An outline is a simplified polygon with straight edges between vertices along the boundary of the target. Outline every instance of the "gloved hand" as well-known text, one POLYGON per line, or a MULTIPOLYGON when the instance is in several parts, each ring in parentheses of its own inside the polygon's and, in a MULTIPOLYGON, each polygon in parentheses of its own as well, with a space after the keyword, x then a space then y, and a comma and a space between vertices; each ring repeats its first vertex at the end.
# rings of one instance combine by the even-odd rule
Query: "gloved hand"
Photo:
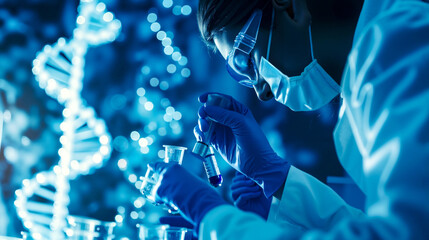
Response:
MULTIPOLYGON (((206 139, 232 167, 250 178, 258 184, 263 190, 266 197, 270 197, 281 187, 285 180, 291 164, 286 160, 281 158, 274 152, 264 134, 248 108, 234 99, 230 96, 218 93, 214 93, 221 95, 229 100, 230 104, 225 108, 204 104, 198 111, 199 116, 198 125, 194 129, 194 133, 198 141, 203 140, 203 132, 208 131, 209 126, 208 119, 216 121, 211 139, 206 139)), ((201 103, 206 103, 210 93, 205 93, 198 98, 201 103)))
POLYGON ((220 205, 227 204, 217 192, 205 182, 195 176, 176 163, 171 163, 157 162, 149 165, 159 174, 159 179, 154 188, 156 191, 156 201, 160 201, 165 203, 168 205, 177 207, 180 213, 185 219, 198 227, 198 226, 207 212, 220 205))
POLYGON ((261 187, 257 185, 254 181, 248 178, 241 173, 237 172, 235 177, 232 180, 231 189, 232 197, 236 206, 240 209, 244 211, 253 212, 257 214, 266 220, 268 217, 272 199, 272 197, 267 199, 263 193, 261 187))
POLYGON ((191 229, 195 226, 193 224, 187 221, 187 220, 180 216, 162 216, 164 217, 160 217, 159 222, 161 224, 167 224, 171 226, 172 227, 181 227, 191 229))

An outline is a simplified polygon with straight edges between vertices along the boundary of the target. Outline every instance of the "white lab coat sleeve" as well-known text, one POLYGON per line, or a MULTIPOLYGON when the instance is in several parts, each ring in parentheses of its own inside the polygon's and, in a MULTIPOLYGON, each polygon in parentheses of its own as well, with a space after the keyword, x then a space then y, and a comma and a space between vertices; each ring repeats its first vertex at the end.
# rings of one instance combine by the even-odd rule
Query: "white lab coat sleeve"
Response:
POLYGON ((200 226, 200 239, 280 239, 297 239, 304 233, 310 229, 328 229, 333 227, 341 220, 347 218, 359 218, 365 216, 361 211, 348 205, 330 188, 310 175, 292 166, 289 172, 285 185, 281 201, 273 201, 267 222, 255 214, 248 212, 244 212, 231 206, 221 206, 210 211, 204 218, 200 226))
POLYGON ((354 208, 349 205, 329 187, 324 184, 312 176, 292 166, 289 172, 282 195, 281 201, 274 199, 270 209, 268 221, 276 224, 280 226, 292 225, 305 231, 311 229, 330 229, 343 219, 348 217, 359 218, 365 215, 358 209, 354 208))
POLYGON ((303 234, 303 230, 292 225, 288 227, 283 226, 279 226, 273 223, 269 223, 259 216, 253 213, 241 211, 239 209, 229 205, 223 205, 215 208, 208 212, 201 222, 199 230, 199 240, 206 240, 241 239, 252 240, 257 239, 275 240, 297 238, 303 234))

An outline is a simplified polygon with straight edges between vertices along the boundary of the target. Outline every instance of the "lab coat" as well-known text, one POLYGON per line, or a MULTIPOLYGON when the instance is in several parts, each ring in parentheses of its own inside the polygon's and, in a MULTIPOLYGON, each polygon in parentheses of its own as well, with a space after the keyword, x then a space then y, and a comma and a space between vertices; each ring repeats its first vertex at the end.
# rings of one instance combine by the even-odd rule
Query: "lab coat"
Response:
POLYGON ((328 187, 311 176, 293 167, 289 171, 281 200, 273 203, 267 221, 252 213, 244 212, 231 206, 223 205, 210 210, 203 219, 200 226, 200 239, 331 239, 429 239, 429 2, 421 0, 373 0, 365 1, 356 30, 353 46, 342 79, 342 97, 343 101, 334 135, 336 150, 342 165, 366 196, 365 214, 349 206, 328 187))

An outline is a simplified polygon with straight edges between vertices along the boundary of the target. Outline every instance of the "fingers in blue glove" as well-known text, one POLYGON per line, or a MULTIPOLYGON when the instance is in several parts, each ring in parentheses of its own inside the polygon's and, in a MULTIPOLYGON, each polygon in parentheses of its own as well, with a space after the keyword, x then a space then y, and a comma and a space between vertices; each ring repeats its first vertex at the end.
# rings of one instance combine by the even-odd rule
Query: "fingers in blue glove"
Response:
POLYGON ((259 187, 255 182, 250 179, 246 178, 240 178, 236 177, 232 179, 231 189, 233 190, 237 188, 244 187, 259 187))
POLYGON ((183 227, 191 229, 195 226, 194 225, 182 217, 180 216, 162 216, 164 217, 160 217, 159 222, 162 224, 169 224, 170 226, 177 227, 183 227))
POLYGON ((252 180, 246 176, 239 172, 237 172, 235 177, 232 179, 231 190, 234 203, 238 208, 245 211, 249 211, 257 214, 261 216, 262 218, 267 219, 271 203, 271 198, 267 199, 263 193, 263 189, 259 186, 252 180))
POLYGON ((155 172, 160 173, 164 170, 169 166, 171 165, 171 164, 163 162, 154 162, 156 163, 151 163, 147 165, 152 168, 155 172))
POLYGON ((239 172, 237 172, 235 177, 232 179, 232 183, 230 187, 232 195, 233 200, 236 201, 241 197, 245 199, 256 198, 260 197, 262 194, 262 189, 252 180, 239 172))
MULTIPOLYGON (((198 112, 199 120, 198 118, 198 123, 199 127, 202 132, 207 132, 209 129, 210 124, 209 123, 208 119, 213 120, 216 122, 220 122, 224 125, 227 125, 222 123, 225 121, 219 121, 217 115, 221 116, 225 114, 229 114, 236 115, 236 117, 241 117, 237 113, 233 111, 229 111, 229 110, 222 107, 217 106, 208 106, 204 105, 199 108, 198 112), (209 112, 211 108, 212 107, 216 108, 209 115, 206 111, 207 107, 209 107, 209 112)), ((206 97, 203 99, 206 99, 207 95, 202 95, 206 97)))
POLYGON ((253 181, 245 175, 237 171, 236 174, 232 180, 233 182, 240 181, 248 181, 250 183, 254 182, 253 183, 255 182, 253 181))
POLYGON ((228 109, 242 114, 246 114, 248 112, 248 108, 244 105, 239 102, 232 97, 231 96, 216 92, 208 92, 203 94, 198 98, 199 102, 204 103, 206 103, 208 99, 208 96, 211 94, 221 95, 223 97, 229 100, 230 104, 229 103, 228 109))
POLYGON ((200 118, 198 119, 198 123, 199 129, 203 132, 207 132, 209 129, 209 123, 206 119, 200 118))
POLYGON ((241 206, 249 202, 249 200, 255 199, 256 201, 262 195, 262 191, 257 192, 259 193, 250 193, 252 192, 241 194, 235 201, 234 199, 234 204, 237 206, 241 206))
POLYGON ((244 120, 245 116, 244 115, 240 113, 215 106, 206 106, 202 109, 207 115, 206 119, 207 118, 214 121, 226 126, 230 127, 231 129, 235 129, 239 126, 243 125, 244 120))
POLYGON ((181 215, 190 222, 198 226, 206 213, 218 206, 226 203, 219 194, 202 180, 198 178, 176 163, 155 162, 148 165, 156 172, 160 174, 160 178, 155 186, 157 187, 156 192, 156 198, 169 205, 177 207, 181 215), (204 199, 200 197, 204 195, 204 199))
POLYGON ((238 177, 233 178, 233 181, 230 187, 231 189, 232 197, 234 201, 238 199, 241 195, 250 193, 249 197, 250 196, 254 196, 254 198, 259 197, 262 193, 262 189, 256 183, 251 180, 247 178, 243 178, 240 176, 236 176, 238 177))
POLYGON ((204 135, 200 129, 199 126, 195 126, 194 129, 194 135, 197 141, 204 141, 204 135))
POLYGON ((204 106, 201 106, 198 111, 198 117, 201 118, 205 119, 207 116, 207 115, 204 110, 204 106))
POLYGON ((251 180, 246 180, 248 181, 242 180, 233 180, 233 181, 230 187, 233 191, 240 188, 245 187, 251 189, 258 189, 261 187, 256 184, 256 183, 251 180))
POLYGON ((223 96, 226 98, 230 99, 233 98, 228 95, 223 94, 218 92, 207 92, 203 94, 198 97, 198 101, 201 103, 206 103, 208 99, 208 95, 213 94, 215 94, 223 96))
POLYGON ((263 193, 259 186, 256 187, 254 186, 252 187, 242 187, 238 188, 231 192, 233 200, 235 201, 241 197, 245 196, 248 199, 259 198, 263 193))

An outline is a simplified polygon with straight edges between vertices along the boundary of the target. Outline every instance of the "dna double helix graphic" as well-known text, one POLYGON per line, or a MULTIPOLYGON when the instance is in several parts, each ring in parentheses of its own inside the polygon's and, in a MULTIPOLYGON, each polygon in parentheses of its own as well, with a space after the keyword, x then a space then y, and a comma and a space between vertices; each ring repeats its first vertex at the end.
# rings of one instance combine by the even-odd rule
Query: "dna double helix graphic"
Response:
POLYGON ((31 237, 35 239, 64 239, 67 232, 67 222, 70 186, 69 181, 83 174, 88 174, 101 167, 110 156, 111 150, 110 144, 111 138, 106 128, 105 122, 97 117, 94 109, 86 105, 80 96, 83 85, 85 58, 88 48, 114 41, 120 32, 121 24, 111 12, 106 11, 106 5, 96 0, 81 0, 78 9, 77 26, 74 30, 72 38, 68 40, 61 38, 53 45, 46 45, 33 62, 33 72, 40 87, 45 90, 46 94, 55 99, 65 107, 62 113, 64 118, 60 128, 63 134, 60 138, 61 147, 58 152, 60 161, 51 170, 37 173, 34 178, 23 180, 21 189, 15 191, 16 197, 15 205, 19 216, 22 220, 24 225, 30 232, 31 237))

